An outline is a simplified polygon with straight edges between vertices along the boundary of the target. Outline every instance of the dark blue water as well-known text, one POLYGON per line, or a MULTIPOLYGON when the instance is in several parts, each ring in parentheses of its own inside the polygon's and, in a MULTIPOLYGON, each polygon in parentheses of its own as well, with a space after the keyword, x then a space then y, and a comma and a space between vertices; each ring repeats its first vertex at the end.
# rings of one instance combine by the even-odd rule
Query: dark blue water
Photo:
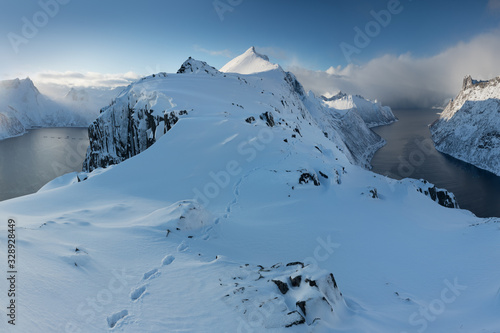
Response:
POLYGON ((371 162, 374 172, 397 179, 408 178, 426 179, 438 187, 445 188, 454 193, 461 208, 468 209, 478 216, 483 217, 500 217, 500 177, 449 156, 436 151, 432 142, 428 125, 438 118, 437 110, 426 109, 422 110, 394 110, 394 114, 398 117, 399 121, 390 125, 372 129, 387 141, 387 145, 378 151, 371 162))
POLYGON ((44 185, 55 178, 64 174, 75 171, 81 171, 82 165, 89 142, 87 128, 41 128, 31 130, 25 135, 0 141, 0 201, 36 192, 44 185))

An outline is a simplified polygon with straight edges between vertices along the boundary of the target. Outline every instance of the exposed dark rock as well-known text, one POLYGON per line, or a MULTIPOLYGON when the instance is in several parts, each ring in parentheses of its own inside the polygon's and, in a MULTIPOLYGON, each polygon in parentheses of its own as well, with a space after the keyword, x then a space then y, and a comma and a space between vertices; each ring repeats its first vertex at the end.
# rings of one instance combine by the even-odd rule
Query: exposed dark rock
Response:
MULTIPOLYGON (((445 189, 441 189, 436 187, 437 186, 433 186, 426 189, 423 189, 419 187, 416 190, 430 197, 434 201, 435 201, 442 206, 449 208, 460 208, 453 194, 445 189)), ((423 183, 427 185, 427 182, 423 183)))
POLYGON ((288 316, 297 314, 299 317, 300 318, 291 323, 286 325, 285 327, 291 327, 295 325, 298 325, 306 323, 304 318, 301 314, 296 311, 293 311, 287 314, 288 316))
POLYGON ((296 275, 298 276, 292 277, 294 278, 290 277, 290 282, 292 287, 296 287, 300 286, 300 284, 302 279, 301 275, 296 275))
POLYGON ((310 180, 313 181, 313 182, 315 186, 319 186, 320 184, 320 183, 316 174, 306 173, 302 173, 302 174, 299 179, 299 184, 308 183, 309 183, 310 180))
POLYGON ((317 284, 315 280, 305 279, 305 282, 309 284, 310 287, 317 287, 317 284))
POLYGON ((245 119, 246 122, 251 124, 251 123, 255 122, 255 117, 252 116, 245 119))
POLYGON ((373 188, 369 190, 370 193, 372 198, 379 198, 378 196, 378 192, 376 188, 373 188))
POLYGON ((291 262, 285 265, 288 267, 291 266, 300 265, 303 269, 305 265, 303 264, 305 263, 300 262, 291 262))
POLYGON ((271 127, 275 126, 275 122, 273 116, 271 112, 268 111, 260 115, 260 119, 264 121, 265 121, 267 126, 271 127))
POLYGON ((329 178, 327 175, 320 171, 318 171, 321 176, 327 179, 329 178))
POLYGON ((279 280, 272 280, 278 287, 278 288, 282 294, 286 294, 288 292, 289 288, 287 284, 286 283, 279 280))
MULTIPOLYGON (((158 127, 163 128, 163 134, 169 131, 178 121, 180 115, 187 115, 187 110, 164 112, 163 116, 153 116, 153 110, 149 109, 147 105, 143 108, 137 109, 132 108, 129 104, 123 108, 111 104, 106 111, 89 126, 88 132, 90 144, 87 153, 83 166, 83 172, 89 172, 100 167, 105 167, 119 163, 144 151, 156 142, 156 131, 158 127), (116 128, 126 129, 117 132, 116 128)), ((80 181, 84 179, 79 178, 80 181)))
POLYGON ((304 316, 308 315, 306 313, 306 301, 297 301, 296 304, 297 307, 299 307, 304 315, 304 316))

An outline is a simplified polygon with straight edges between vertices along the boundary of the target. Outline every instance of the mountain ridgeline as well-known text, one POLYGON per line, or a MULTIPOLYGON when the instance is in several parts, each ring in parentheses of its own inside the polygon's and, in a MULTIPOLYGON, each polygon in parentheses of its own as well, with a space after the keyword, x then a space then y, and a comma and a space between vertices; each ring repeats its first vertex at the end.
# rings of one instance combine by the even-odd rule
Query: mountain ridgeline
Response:
POLYGON ((100 115, 89 128, 90 145, 83 168, 85 172, 119 163, 147 149, 170 130, 179 121, 213 116, 220 113, 235 116, 255 126, 279 127, 291 133, 291 140, 300 140, 303 126, 313 126, 337 145, 352 163, 370 168, 369 161, 377 149, 384 145, 385 141, 371 130, 371 126, 391 123, 396 119, 389 108, 362 98, 344 95, 336 101, 322 97, 318 99, 312 92, 306 93, 293 74, 285 71, 278 65, 270 63, 268 58, 257 53, 253 47, 227 64, 220 71, 204 62, 190 58, 184 62, 176 74, 160 73, 146 77, 130 85, 107 107, 102 110, 100 115))

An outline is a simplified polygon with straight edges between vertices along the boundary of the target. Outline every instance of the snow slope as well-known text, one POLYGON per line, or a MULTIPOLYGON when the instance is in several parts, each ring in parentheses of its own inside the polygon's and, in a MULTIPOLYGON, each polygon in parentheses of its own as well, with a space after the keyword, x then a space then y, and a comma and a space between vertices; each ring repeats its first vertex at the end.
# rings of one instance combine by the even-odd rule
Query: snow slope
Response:
POLYGON ((329 98, 322 96, 326 104, 332 108, 339 110, 355 110, 370 128, 383 125, 387 125, 393 122, 397 121, 397 119, 392 112, 391 108, 387 106, 383 106, 378 102, 373 102, 358 95, 350 95, 340 92, 338 94, 329 98))
POLYGON ((437 150, 494 173, 500 176, 500 77, 495 78, 488 81, 475 81, 469 76, 464 78, 463 88, 454 100, 449 103, 441 114, 439 119, 430 126, 431 134, 437 150))
MULTIPOLYGON (((0 320, 1 332, 398 332, 498 332, 500 270, 494 263, 500 260, 499 219, 480 219, 465 210, 446 208, 431 199, 453 206, 452 196, 422 181, 406 179, 397 182, 352 164, 347 152, 334 137, 335 127, 326 137, 318 113, 329 109, 318 99, 306 98, 302 114, 296 108, 267 104, 275 100, 272 93, 283 93, 287 103, 303 100, 281 75, 279 89, 272 70, 263 76, 211 75, 203 70, 196 73, 154 75, 130 86, 99 119, 113 120, 114 130, 100 140, 114 141, 122 137, 116 134, 159 110, 185 111, 168 131, 161 127, 153 145, 118 164, 56 179, 36 194, 0 202, 0 216, 16 220, 18 261, 16 328, 0 320), (135 103, 134 96, 143 101, 149 96, 141 117, 137 111, 123 123, 121 104, 135 103)), ((112 131, 103 122, 96 121, 94 130, 112 131)), ((0 224, 0 239, 7 239, 7 223, 0 224)), ((0 279, 0 290, 7 290, 7 279, 0 279)), ((6 246, 1 246, 0 257, 6 258, 6 246)))
POLYGON ((30 79, 28 78, 21 80, 19 79, 0 81, 0 139, 2 139, 22 134, 28 129, 34 127, 49 127, 72 126, 87 126, 97 115, 79 111, 56 102, 41 94, 30 79))
POLYGON ((257 53, 253 46, 246 51, 246 52, 235 58, 229 62, 220 69, 221 72, 232 73, 247 74, 251 74, 273 70, 280 68, 280 66, 276 64, 272 64, 267 56, 257 53))

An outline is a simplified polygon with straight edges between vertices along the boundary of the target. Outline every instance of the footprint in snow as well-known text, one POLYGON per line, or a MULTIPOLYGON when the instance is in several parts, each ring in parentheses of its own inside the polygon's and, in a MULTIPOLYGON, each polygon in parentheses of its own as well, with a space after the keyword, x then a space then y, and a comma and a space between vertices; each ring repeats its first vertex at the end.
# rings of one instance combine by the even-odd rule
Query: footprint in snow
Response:
POLYGON ((184 242, 183 242, 177 247, 177 251, 180 252, 182 252, 186 250, 188 247, 188 245, 184 242))
POLYGON ((175 259, 175 257, 171 255, 168 255, 162 259, 162 266, 166 266, 171 264, 175 259))
POLYGON ((160 272, 156 268, 144 273, 143 278, 143 280, 149 280, 155 278, 160 275, 160 272))
POLYGON ((115 313, 107 317, 107 321, 109 328, 114 328, 122 319, 128 315, 128 310, 122 310, 122 311, 115 313))
POLYGON ((145 285, 138 287, 131 291, 130 295, 130 299, 133 301, 135 301, 142 297, 145 293, 147 289, 146 290, 146 285, 145 285))

